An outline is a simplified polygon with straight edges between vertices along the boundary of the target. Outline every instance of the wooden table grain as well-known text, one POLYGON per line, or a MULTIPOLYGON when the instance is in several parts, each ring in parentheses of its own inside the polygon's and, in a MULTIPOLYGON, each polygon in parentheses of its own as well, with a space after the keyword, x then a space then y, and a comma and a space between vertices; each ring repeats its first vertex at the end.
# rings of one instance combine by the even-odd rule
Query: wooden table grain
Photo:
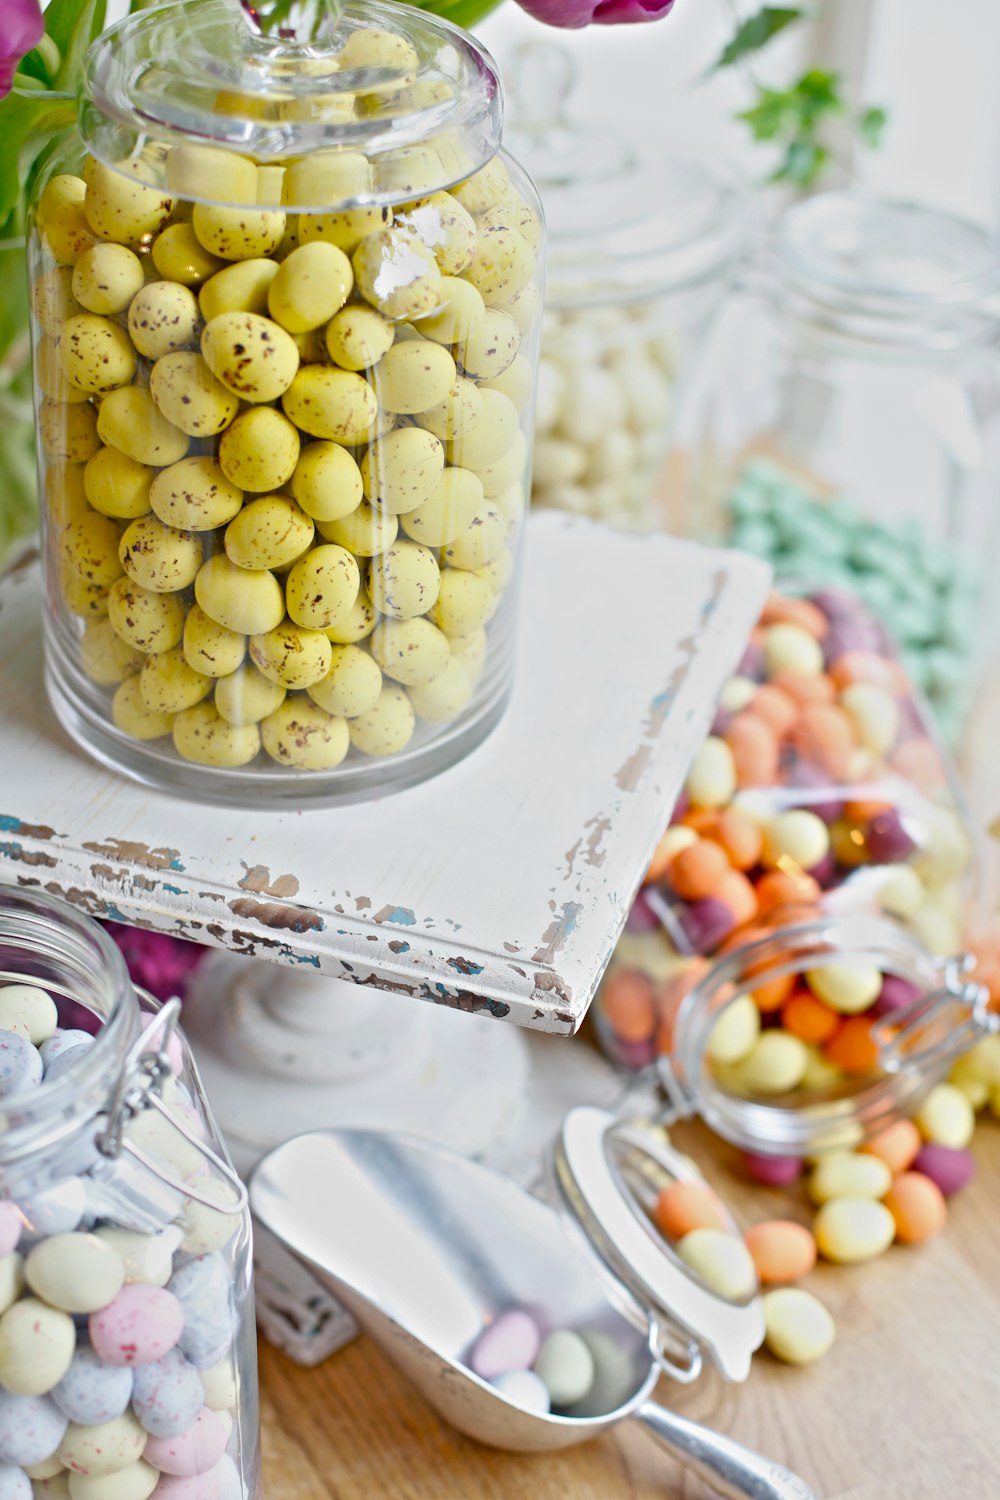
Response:
MULTIPOLYGON (((825 1359, 809 1369, 792 1369, 761 1353, 745 1386, 727 1386, 711 1372, 688 1389, 661 1383, 659 1398, 788 1464, 811 1483, 822 1500, 996 1500, 1000 1493, 1000 1446, 996 1441, 1000 1393, 1000 1124, 986 1117, 976 1133, 977 1178, 953 1203, 945 1233, 925 1247, 895 1247, 875 1264, 849 1268, 820 1265, 804 1283, 822 1297, 835 1317, 839 1338, 825 1359)), ((709 1490, 678 1468, 639 1427, 632 1423, 576 1449, 545 1455, 510 1455, 481 1447, 448 1429, 369 1341, 360 1339, 315 1370, 302 1370, 268 1346, 261 1350, 265 1500, 664 1500, 708 1500, 709 1490)), ((671 1132, 681 1148, 693 1150, 744 1224, 775 1216, 808 1218, 808 1206, 791 1194, 744 1185, 733 1170, 732 1156, 697 1125, 671 1132)))

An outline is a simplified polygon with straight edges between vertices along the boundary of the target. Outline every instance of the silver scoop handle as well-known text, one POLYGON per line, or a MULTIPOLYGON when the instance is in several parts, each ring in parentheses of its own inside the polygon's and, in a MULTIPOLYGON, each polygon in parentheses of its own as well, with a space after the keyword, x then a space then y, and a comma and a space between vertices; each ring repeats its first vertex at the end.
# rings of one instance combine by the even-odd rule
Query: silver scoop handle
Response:
POLYGON ((802 1478, 737 1442, 681 1416, 654 1402, 647 1402, 633 1414, 671 1453, 680 1463, 700 1477, 719 1494, 737 1500, 818 1500, 815 1492, 802 1478))

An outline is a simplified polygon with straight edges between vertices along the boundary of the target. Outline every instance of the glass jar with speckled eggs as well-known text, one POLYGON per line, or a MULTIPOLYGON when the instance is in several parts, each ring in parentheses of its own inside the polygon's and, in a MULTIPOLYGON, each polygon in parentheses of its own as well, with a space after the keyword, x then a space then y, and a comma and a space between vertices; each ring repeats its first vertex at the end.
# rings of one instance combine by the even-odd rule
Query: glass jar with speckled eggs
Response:
POLYGON ((431 14, 379 0, 242 10, 232 0, 187 0, 141 12, 107 31, 87 55, 78 133, 48 164, 35 201, 30 260, 47 585, 47 690, 62 724, 94 757, 143 782, 230 805, 281 806, 356 800, 412 784, 447 767, 478 744, 501 717, 512 688, 520 546, 529 472, 542 283, 542 217, 530 182, 500 147, 502 90, 493 61, 472 38, 431 14))

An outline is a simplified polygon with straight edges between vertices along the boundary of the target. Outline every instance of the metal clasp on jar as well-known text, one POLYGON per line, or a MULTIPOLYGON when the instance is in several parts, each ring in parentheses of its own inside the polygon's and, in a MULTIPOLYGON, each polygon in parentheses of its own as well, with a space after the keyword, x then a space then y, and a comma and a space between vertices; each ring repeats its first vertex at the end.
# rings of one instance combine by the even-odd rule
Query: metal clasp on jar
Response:
POLYGON ((940 962, 941 985, 877 1021, 871 1029, 871 1036, 878 1050, 879 1063, 887 1073, 897 1073, 906 1068, 934 1069, 946 1065, 971 1048, 980 1040, 1000 1029, 1000 1015, 989 1010, 990 996, 986 987, 969 976, 975 967, 975 959, 970 953, 945 958, 940 962))

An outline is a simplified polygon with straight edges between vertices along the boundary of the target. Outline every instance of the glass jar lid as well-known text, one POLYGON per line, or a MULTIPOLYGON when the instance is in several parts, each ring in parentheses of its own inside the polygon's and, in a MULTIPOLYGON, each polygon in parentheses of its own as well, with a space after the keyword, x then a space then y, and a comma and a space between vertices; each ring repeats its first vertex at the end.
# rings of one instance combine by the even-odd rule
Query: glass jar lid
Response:
POLYGON ((996 334, 1000 324, 1000 243, 983 227, 924 204, 883 198, 857 191, 824 193, 790 207, 778 225, 775 243, 777 266, 773 295, 795 315, 812 319, 834 331, 893 345, 953 348, 996 334))
POLYGON ((747 231, 746 197, 734 181, 694 160, 641 152, 607 125, 577 123, 566 114, 576 75, 574 61, 562 45, 533 41, 517 49, 506 71, 509 99, 507 143, 535 180, 545 208, 548 232, 547 303, 557 308, 636 301, 702 283, 724 272, 742 251, 747 231))
MULTIPOLYGON (((183 0, 136 14, 108 30, 89 51, 84 71, 81 132, 90 154, 110 165, 141 156, 144 181, 171 188, 167 162, 171 147, 190 144, 214 147, 267 164, 320 152, 341 154, 345 170, 336 204, 280 202, 282 207, 302 210, 395 202, 452 185, 482 168, 500 146, 502 95, 497 68, 487 53, 461 30, 422 10, 384 0, 313 0, 309 27, 261 30, 261 15, 249 4, 245 13, 237 0, 183 0)), ((180 192, 186 198, 206 197, 194 182, 180 192)), ((234 185, 233 203, 245 208, 234 185)))

